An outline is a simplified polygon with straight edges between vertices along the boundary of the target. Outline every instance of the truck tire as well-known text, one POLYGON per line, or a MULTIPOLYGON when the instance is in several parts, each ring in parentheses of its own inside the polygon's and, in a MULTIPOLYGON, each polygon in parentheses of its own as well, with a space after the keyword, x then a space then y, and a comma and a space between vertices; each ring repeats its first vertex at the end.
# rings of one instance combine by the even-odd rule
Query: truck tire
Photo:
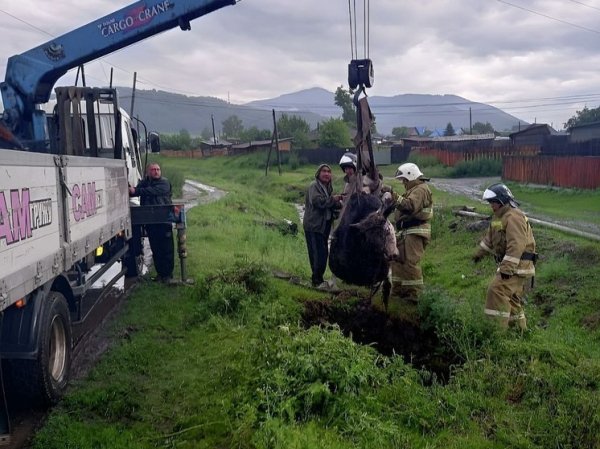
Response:
POLYGON ((10 360, 10 388, 18 390, 19 397, 37 403, 53 405, 64 395, 68 383, 72 357, 72 333, 70 315, 66 299, 60 292, 50 291, 47 297, 43 299, 39 318, 38 341, 38 354, 35 360, 15 359, 10 360))

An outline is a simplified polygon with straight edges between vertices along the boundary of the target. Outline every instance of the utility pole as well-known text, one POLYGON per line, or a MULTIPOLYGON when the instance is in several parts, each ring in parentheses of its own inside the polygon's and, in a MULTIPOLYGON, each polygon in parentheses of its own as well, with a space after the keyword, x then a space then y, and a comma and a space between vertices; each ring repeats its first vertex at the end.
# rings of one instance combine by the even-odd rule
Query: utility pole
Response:
POLYGON ((130 117, 134 117, 133 113, 134 111, 135 92, 136 90, 137 72, 134 72, 133 84, 131 100, 130 113, 130 117))
POLYGON ((474 134, 472 132, 472 111, 470 106, 469 109, 469 115, 470 131, 470 135, 474 134))
POLYGON ((217 143, 215 131, 214 118, 213 114, 211 114, 212 129, 213 135, 213 142, 215 146, 217 143))

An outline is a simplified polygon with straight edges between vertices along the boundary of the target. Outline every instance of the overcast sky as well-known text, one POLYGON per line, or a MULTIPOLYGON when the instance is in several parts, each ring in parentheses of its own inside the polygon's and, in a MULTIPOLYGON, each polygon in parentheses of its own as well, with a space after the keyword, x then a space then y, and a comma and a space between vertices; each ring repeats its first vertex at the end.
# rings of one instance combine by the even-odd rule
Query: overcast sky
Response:
MULTIPOLYGON (((369 55, 375 67, 375 82, 368 95, 429 94, 453 94, 475 101, 489 103, 528 122, 548 123, 559 129, 578 109, 599 107, 600 100, 600 0, 371 0, 369 11, 369 55)), ((193 21, 191 31, 170 30, 86 65, 87 85, 107 86, 112 66, 115 85, 131 86, 137 71, 137 88, 164 90, 194 96, 213 96, 239 104, 254 100, 270 98, 312 87, 321 87, 333 92, 340 85, 347 87, 347 65, 352 56, 351 50, 348 0, 243 0, 235 6, 229 6, 193 21)), ((4 0, 0 4, 0 70, 4 73, 8 56, 18 54, 133 3, 125 0, 4 0)), ((358 57, 364 57, 363 32, 363 0, 351 0, 358 14, 358 57)), ((64 85, 74 83, 74 70, 57 83, 64 85)))

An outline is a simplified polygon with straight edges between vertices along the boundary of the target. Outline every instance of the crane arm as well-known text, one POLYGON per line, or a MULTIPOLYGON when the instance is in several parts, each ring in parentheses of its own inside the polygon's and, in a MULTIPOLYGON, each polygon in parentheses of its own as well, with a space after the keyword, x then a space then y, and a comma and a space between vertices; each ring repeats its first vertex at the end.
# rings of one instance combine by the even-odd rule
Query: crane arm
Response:
POLYGON ((237 0, 141 0, 21 54, 8 58, 5 80, 0 85, 5 110, 4 120, 18 136, 38 140, 41 130, 35 124, 35 105, 48 101, 54 85, 58 79, 71 69, 159 33, 178 26, 183 30, 190 30, 190 21, 226 6, 235 4, 237 0))

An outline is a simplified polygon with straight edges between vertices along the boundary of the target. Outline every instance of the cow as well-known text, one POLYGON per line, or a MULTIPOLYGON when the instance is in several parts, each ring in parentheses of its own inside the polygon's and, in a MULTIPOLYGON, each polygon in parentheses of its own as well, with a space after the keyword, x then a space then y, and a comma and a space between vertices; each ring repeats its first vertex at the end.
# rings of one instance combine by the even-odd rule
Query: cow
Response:
POLYGON ((347 283, 366 287, 376 288, 383 283, 384 304, 387 307, 390 286, 388 274, 390 268, 389 261, 398 255, 394 229, 386 217, 394 207, 385 208, 385 204, 378 196, 363 192, 354 193, 346 200, 340 221, 333 233, 330 249, 329 266, 333 274, 347 283))

